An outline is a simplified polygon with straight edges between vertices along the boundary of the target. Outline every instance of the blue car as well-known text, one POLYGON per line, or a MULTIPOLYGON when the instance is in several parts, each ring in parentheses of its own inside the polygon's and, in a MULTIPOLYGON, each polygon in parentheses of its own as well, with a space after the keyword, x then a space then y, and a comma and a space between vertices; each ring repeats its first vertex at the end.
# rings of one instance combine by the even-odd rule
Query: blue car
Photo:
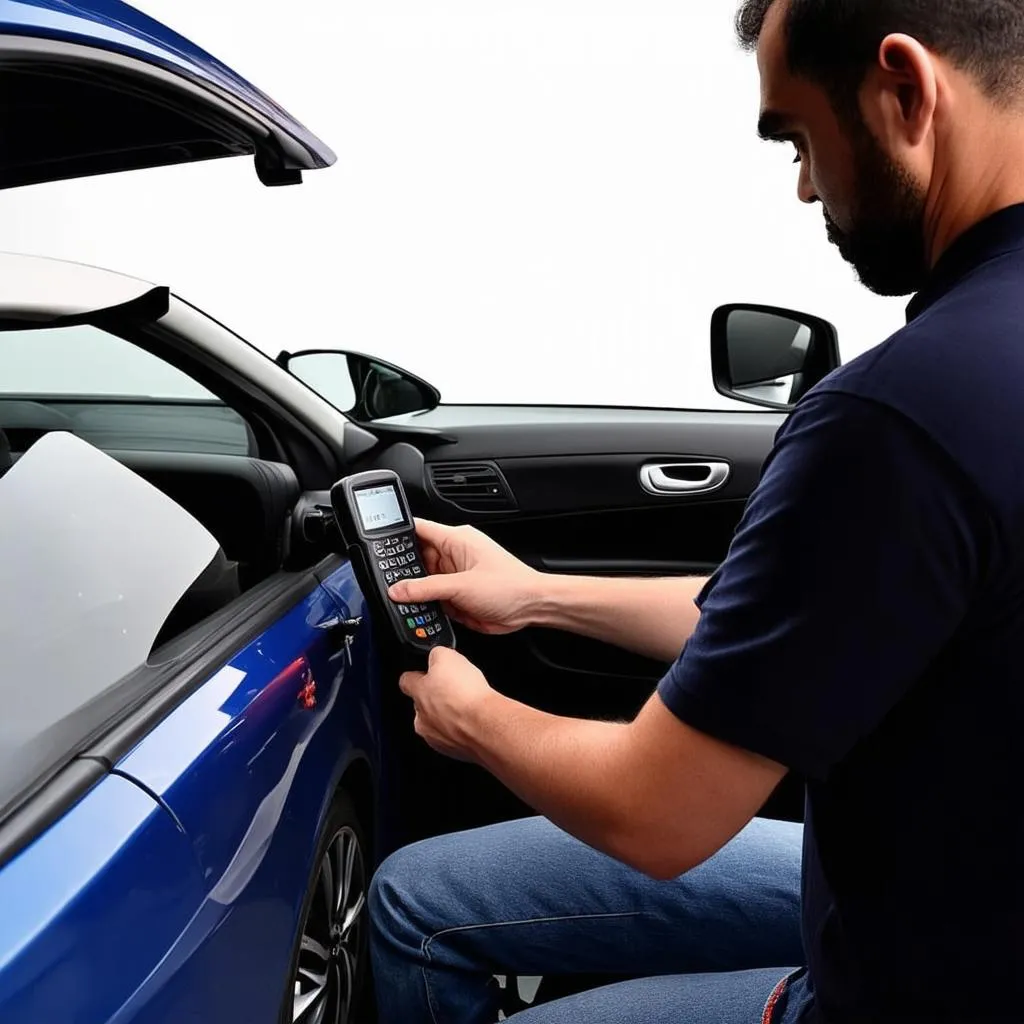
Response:
MULTIPOLYGON (((400 666, 384 621, 368 607, 340 543, 330 499, 331 486, 346 474, 384 467, 399 474, 417 516, 478 527, 537 569, 570 574, 663 576, 711 573, 722 560, 775 434, 797 399, 839 362, 830 324, 795 311, 731 304, 712 318, 712 372, 720 392, 754 407, 711 410, 449 405, 431 384, 376 356, 338 350, 262 353, 160 282, 38 257, 0 253, 0 1022, 15 1024, 341 1024, 368 1020, 366 891, 375 866, 399 845, 432 835, 531 813, 481 769, 437 757, 413 735, 411 709, 395 685, 400 666)), ((284 187, 335 161, 330 149, 270 99, 200 49, 118 0, 0 0, 0 188, 229 156, 251 157, 262 183, 284 187)), ((457 628, 458 644, 497 689, 551 713, 618 720, 637 711, 666 667, 600 642, 540 629, 488 638, 457 628)), ((799 819, 804 804, 798 779, 785 782, 762 814, 799 819)), ((551 998, 581 981, 545 977, 538 999, 551 998)), ((518 1007, 517 986, 505 980, 509 1011, 518 1007)))
MULTIPOLYGON (((319 527, 326 489, 343 472, 346 418, 277 365, 164 289, 135 279, 41 259, 0 257, 0 697, 0 1020, 36 1024, 84 1022, 343 1021, 352 1020, 366 973, 366 886, 376 860, 388 850, 377 659, 362 595, 336 544, 319 527)), ((335 160, 329 148, 262 93, 192 44, 120 2, 0 2, 0 77, 3 93, 1 187, 227 156, 248 154, 264 184, 289 185, 335 160)))

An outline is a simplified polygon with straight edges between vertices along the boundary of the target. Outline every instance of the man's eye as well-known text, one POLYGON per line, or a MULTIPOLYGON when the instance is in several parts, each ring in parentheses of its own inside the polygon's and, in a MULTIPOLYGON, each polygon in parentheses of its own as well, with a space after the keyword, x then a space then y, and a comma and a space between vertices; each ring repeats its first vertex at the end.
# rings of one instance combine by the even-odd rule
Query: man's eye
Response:
POLYGON ((793 161, 794 164, 798 164, 802 162, 802 155, 800 150, 797 146, 795 149, 795 155, 793 161))

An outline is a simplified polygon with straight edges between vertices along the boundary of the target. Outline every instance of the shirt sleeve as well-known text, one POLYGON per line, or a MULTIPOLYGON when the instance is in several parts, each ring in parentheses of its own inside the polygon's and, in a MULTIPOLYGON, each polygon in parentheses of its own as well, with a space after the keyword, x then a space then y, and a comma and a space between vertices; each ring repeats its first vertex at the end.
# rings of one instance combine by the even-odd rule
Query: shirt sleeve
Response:
POLYGON ((873 730, 922 674, 958 628, 981 574, 988 517, 980 495, 943 450, 912 422, 885 406, 842 392, 813 393, 793 412, 780 434, 723 564, 700 596, 701 615, 696 631, 657 691, 675 715, 696 729, 776 761, 810 778, 822 778, 873 730))

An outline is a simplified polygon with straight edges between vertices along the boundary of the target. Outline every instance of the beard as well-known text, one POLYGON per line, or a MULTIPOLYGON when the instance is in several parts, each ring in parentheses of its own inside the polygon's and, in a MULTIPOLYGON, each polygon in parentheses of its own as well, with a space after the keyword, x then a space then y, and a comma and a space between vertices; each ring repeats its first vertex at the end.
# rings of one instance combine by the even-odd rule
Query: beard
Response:
POLYGON ((858 194, 849 229, 843 229, 825 212, 826 227, 829 241, 836 246, 844 259, 852 265, 860 280, 870 291, 883 296, 903 296, 920 290, 929 272, 924 236, 925 192, 905 171, 887 156, 864 125, 858 125, 854 137, 855 182, 858 194))

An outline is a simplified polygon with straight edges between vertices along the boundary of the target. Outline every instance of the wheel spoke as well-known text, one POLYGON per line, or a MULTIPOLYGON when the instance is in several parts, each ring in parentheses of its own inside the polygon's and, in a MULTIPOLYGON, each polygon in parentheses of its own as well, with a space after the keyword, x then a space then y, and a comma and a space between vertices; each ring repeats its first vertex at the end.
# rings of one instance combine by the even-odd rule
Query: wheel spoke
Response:
POLYGON ((358 844, 354 833, 346 832, 344 836, 344 881, 339 890, 336 912, 340 913, 344 905, 348 903, 352 889, 354 868, 358 851, 358 844))
POLYGON ((327 918, 328 929, 334 919, 336 894, 334 866, 332 862, 332 850, 330 846, 325 853, 321 863, 321 873, 327 918))
POLYGON ((339 1005, 338 1024, 348 1024, 350 1010, 354 984, 354 973, 350 955, 348 951, 343 949, 339 964, 335 968, 338 973, 338 997, 339 1005))
POLYGON ((323 983, 307 992, 302 993, 296 992, 293 998, 293 1005, 292 1018, 293 1024, 319 1024, 323 1019, 323 1010, 326 1004, 327 989, 326 980, 326 975, 323 976, 323 983))
POLYGON ((300 943, 300 951, 310 953, 314 955, 326 965, 329 960, 329 952, 326 948, 313 938, 307 934, 303 934, 300 943))
POLYGON ((353 926, 358 920, 362 913, 366 901, 364 893, 359 893, 354 905, 347 910, 342 925, 342 938, 345 939, 348 935, 353 926))
POLYGON ((324 973, 319 973, 310 968, 301 966, 296 970, 299 978, 303 978, 312 983, 315 988, 322 988, 326 983, 327 976, 325 967, 324 973))
POLYGON ((310 1024, 321 1024, 325 1021, 329 1003, 329 997, 325 989, 324 998, 320 1001, 314 1014, 310 1021, 310 1024))
POLYGON ((298 964, 293 980, 292 1024, 348 1024, 353 1005, 364 935, 362 923, 366 910, 366 877, 361 847, 354 829, 346 825, 339 828, 328 845, 319 865, 314 902, 302 926, 298 964))

